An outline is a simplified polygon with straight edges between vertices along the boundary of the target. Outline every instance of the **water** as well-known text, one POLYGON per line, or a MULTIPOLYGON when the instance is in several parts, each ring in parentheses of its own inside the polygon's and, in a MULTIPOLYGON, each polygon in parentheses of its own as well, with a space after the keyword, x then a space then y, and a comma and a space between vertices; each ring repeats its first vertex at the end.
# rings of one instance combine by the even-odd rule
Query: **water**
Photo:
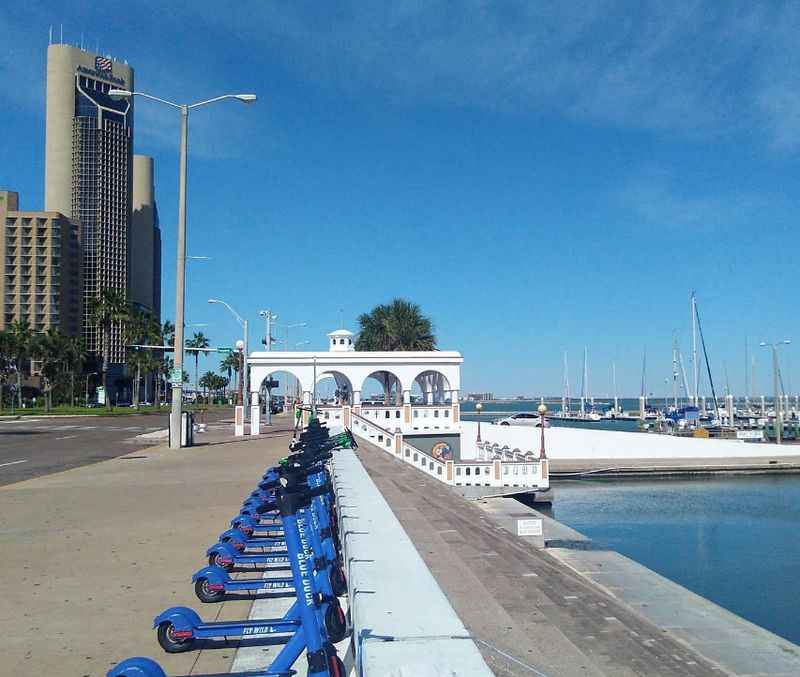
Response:
POLYGON ((606 482, 557 482, 553 514, 555 518, 590 537, 597 543, 611 548, 739 615, 795 643, 800 644, 800 489, 800 476, 766 476, 760 477, 680 481, 606 482))

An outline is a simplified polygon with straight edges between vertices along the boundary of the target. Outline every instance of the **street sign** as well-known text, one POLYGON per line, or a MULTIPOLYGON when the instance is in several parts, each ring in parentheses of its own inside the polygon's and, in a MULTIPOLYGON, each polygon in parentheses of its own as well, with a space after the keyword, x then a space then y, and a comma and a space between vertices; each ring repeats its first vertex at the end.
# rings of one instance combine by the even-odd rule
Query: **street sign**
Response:
POLYGON ((233 348, 229 347, 219 347, 216 349, 218 353, 227 354, 232 354, 233 352, 233 348))
POLYGON ((180 368, 173 368, 170 373, 170 383, 173 385, 181 385, 183 382, 183 370, 180 368))
POLYGON ((98 386, 96 389, 96 393, 97 401, 99 405, 106 405, 106 392, 104 386, 98 386))

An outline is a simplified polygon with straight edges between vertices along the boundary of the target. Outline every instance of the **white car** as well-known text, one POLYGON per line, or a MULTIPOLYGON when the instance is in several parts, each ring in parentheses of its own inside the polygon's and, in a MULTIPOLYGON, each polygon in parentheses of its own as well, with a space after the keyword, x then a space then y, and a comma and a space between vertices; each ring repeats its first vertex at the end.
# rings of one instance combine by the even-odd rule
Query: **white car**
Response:
MULTIPOLYGON (((495 424, 508 426, 512 425, 517 426, 529 426, 540 427, 540 415, 531 413, 521 412, 498 420, 495 424)), ((549 427, 549 422, 545 421, 545 427, 549 427)))

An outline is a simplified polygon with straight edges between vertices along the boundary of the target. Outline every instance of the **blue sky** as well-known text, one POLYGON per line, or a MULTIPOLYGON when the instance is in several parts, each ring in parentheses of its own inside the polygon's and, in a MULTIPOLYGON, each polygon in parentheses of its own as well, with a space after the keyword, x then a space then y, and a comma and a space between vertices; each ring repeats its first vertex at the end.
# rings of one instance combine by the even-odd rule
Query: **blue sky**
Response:
MULTIPOLYGON (((611 361, 616 361, 619 392, 638 396, 642 350, 647 347, 649 390, 661 395, 670 372, 673 333, 689 358, 689 291, 696 288, 716 381, 744 389, 744 340, 799 338, 797 314, 797 163, 800 146, 800 6, 795 3, 488 2, 298 3, 239 2, 225 9, 215 2, 147 3, 108 1, 104 3, 29 3, 0 9, 0 130, 0 186, 20 191, 23 209, 43 207, 44 81, 48 28, 63 23, 65 42, 79 42, 132 63, 139 90, 187 103, 226 92, 256 92, 260 100, 253 106, 222 104, 196 111, 190 122, 189 255, 213 256, 213 261, 189 263, 187 322, 200 324, 215 344, 232 344, 237 328, 222 307, 206 304, 208 296, 224 298, 260 328, 259 309, 270 306, 284 320, 310 323, 291 338, 323 350, 326 332, 339 324, 340 308, 351 329, 358 314, 397 295, 417 301, 435 322, 440 347, 463 351, 463 389, 513 393, 561 393, 563 351, 568 351, 574 393, 584 345, 589 347, 592 392, 600 397, 611 391, 611 361)), ((155 156, 164 249, 163 308, 173 317, 178 121, 172 109, 137 100, 135 151, 155 156)), ((759 390, 772 387, 767 352, 754 346, 759 390)), ((792 367, 800 363, 789 346, 783 366, 787 384, 800 388, 792 367)))

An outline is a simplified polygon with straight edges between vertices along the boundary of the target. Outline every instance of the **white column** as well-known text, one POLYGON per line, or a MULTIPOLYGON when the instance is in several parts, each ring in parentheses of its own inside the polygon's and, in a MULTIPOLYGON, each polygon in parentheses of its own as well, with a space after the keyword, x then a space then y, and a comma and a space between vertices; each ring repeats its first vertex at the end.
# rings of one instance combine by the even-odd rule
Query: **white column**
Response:
POLYGON ((411 391, 409 390, 403 390, 403 404, 410 404, 411 400, 411 391))
POLYGON ((260 434, 260 400, 258 391, 254 391, 251 394, 250 420, 251 418, 250 435, 256 435, 260 434))
POLYGON ((313 392, 305 390, 307 391, 303 391, 303 404, 306 405, 311 405, 312 403, 312 393, 313 392))
POLYGON ((360 405, 361 403, 361 391, 359 390, 354 390, 353 393, 353 405, 360 405))

